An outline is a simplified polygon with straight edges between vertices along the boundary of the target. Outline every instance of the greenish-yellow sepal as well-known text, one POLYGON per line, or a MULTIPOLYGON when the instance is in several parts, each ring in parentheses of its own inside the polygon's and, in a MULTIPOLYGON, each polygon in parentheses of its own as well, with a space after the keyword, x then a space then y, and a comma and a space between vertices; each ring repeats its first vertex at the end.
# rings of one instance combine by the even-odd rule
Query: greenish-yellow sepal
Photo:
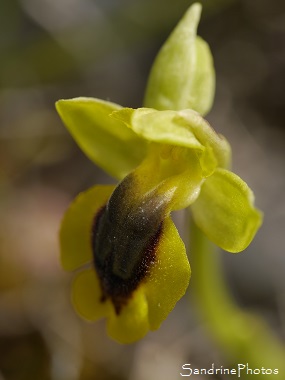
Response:
POLYGON ((123 109, 112 113, 113 117, 118 119, 123 122, 139 136, 146 140, 158 143, 185 147, 202 151, 204 150, 204 146, 199 141, 192 132, 191 127, 179 122, 178 114, 177 111, 159 111, 147 108, 140 108, 138 109, 123 109))
POLYGON ((197 200, 193 203, 191 207, 195 221, 202 231, 216 244, 227 251, 235 253, 244 250, 250 244, 262 222, 262 213, 254 207, 254 197, 252 192, 245 182, 235 174, 224 169, 217 169, 213 175, 206 179, 201 188, 200 194, 197 200))
POLYGON ((227 167, 230 165, 231 157, 230 145, 224 137, 216 133, 206 120, 198 113, 190 109, 178 111, 158 111, 153 109, 145 108, 134 109, 128 108, 124 108, 113 112, 111 116, 119 120, 124 123, 138 135, 149 141, 172 146, 179 146, 195 150, 201 158, 201 165, 206 177, 212 173, 216 166, 227 167))
POLYGON ((75 99, 59 100, 56 104, 56 108, 62 120, 74 139, 85 154, 94 162, 109 174, 116 178, 121 179, 136 167, 142 160, 146 152, 146 142, 138 136, 117 119, 109 117, 113 111, 123 108, 117 104, 97 99, 80 97, 75 99))
POLYGON ((211 147, 216 158, 218 166, 225 168, 228 168, 231 164, 231 149, 230 145, 223 135, 218 134, 204 118, 196 112, 188 109, 177 112, 177 122, 190 128, 195 137, 203 146, 207 147, 211 147))

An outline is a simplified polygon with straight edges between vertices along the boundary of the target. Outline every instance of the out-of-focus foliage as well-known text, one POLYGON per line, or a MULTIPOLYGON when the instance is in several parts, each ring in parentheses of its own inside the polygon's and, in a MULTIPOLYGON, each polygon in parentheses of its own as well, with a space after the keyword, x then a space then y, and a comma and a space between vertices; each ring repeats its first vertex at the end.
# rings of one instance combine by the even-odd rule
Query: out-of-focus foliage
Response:
MULTIPOLYGON (((156 53, 191 2, 187 0, 166 2, 162 0, 17 0, 0 0, 0 284, 0 375, 4 380, 41 379, 63 380, 174 379, 178 377, 181 363, 189 361, 197 366, 215 362, 225 365, 224 359, 211 345, 185 302, 180 303, 159 331, 135 346, 121 347, 106 339, 103 325, 90 326, 80 322, 67 302, 70 278, 59 269, 57 233, 63 212, 74 195, 96 183, 111 183, 110 179, 86 159, 66 132, 54 110, 54 102, 58 99, 79 96, 94 96, 132 107, 141 106, 148 71, 156 53)), ((233 146, 234 168, 255 190, 258 203, 266 216, 263 229, 245 255, 225 257, 227 273, 234 292, 243 304, 266 316, 279 335, 284 337, 285 294, 284 273, 285 184, 284 177, 284 84, 285 6, 283 0, 221 0, 213 1, 203 0, 203 15, 198 33, 208 42, 213 53, 217 76, 217 96, 209 120, 222 133, 226 135, 233 146)), ((181 226, 184 222, 178 217, 177 224, 181 226)))

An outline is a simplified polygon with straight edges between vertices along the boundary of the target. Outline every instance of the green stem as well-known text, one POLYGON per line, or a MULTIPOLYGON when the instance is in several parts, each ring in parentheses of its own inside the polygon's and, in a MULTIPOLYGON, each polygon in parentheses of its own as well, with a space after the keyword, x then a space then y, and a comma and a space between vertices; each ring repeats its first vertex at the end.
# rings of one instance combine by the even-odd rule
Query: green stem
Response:
MULTIPOLYGON (((224 353, 228 363, 237 366, 239 364, 248 364, 249 368, 261 370, 260 375, 255 374, 254 379, 285 379, 285 348, 277 338, 273 334, 263 320, 258 316, 240 309, 233 299, 229 292, 223 276, 220 258, 214 247, 208 240, 198 227, 191 220, 191 258, 192 274, 191 286, 194 298, 199 310, 201 319, 205 323, 214 339, 224 353), (278 375, 274 374, 262 374, 262 368, 267 369, 278 369, 278 375)), ((245 369, 241 373, 241 378, 249 376, 245 369)))

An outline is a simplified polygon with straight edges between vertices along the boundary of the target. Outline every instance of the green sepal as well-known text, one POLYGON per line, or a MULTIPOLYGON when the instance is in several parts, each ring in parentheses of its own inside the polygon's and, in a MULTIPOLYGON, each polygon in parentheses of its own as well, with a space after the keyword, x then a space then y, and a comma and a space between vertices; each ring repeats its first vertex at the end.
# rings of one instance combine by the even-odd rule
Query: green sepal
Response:
POLYGON ((178 122, 177 121, 177 111, 158 111, 153 109, 145 108, 132 109, 130 108, 125 108, 123 109, 112 113, 113 117, 123 122, 138 135, 146 140, 163 144, 182 146, 193 149, 204 150, 203 146, 196 138, 190 129, 178 122))
POLYGON ((262 213, 254 207, 254 197, 252 192, 245 182, 239 177, 233 173, 224 169, 217 169, 214 174, 207 178, 201 188, 200 194, 198 198, 191 206, 194 220, 198 226, 207 236, 211 240, 223 249, 230 252, 234 253, 242 251, 250 244, 262 222, 262 213))
MULTIPOLYGON (((180 124, 184 125, 188 128, 191 128, 192 133, 194 134, 196 138, 203 146, 207 147, 211 147, 216 158, 218 166, 224 168, 229 168, 231 165, 231 149, 230 145, 226 139, 223 135, 217 133, 205 119, 195 111, 187 109, 177 112, 177 118, 180 124)), ((211 152, 206 154, 211 155, 211 152)))
POLYGON ((147 86, 144 102, 145 107, 152 107, 158 110, 171 110, 192 109, 203 115, 209 111, 213 102, 215 87, 215 75, 212 56, 208 44, 199 37, 196 37, 197 27, 200 19, 201 9, 201 5, 197 3, 191 6, 165 43, 162 47, 156 58, 152 67, 147 86))
MULTIPOLYGON (((167 144, 173 146, 179 146, 191 149, 197 151, 197 154, 204 155, 201 162, 204 170, 209 171, 206 164, 209 163, 212 169, 217 165, 223 167, 227 167, 230 165, 231 155, 230 145, 224 137, 216 133, 206 120, 196 112, 192 110, 170 111, 158 111, 153 109, 145 108, 134 109, 128 108, 124 108, 113 112, 111 116, 123 122, 139 136, 146 140, 162 144, 167 144)), ((214 170, 210 170, 210 174, 214 170)))
POLYGON ((163 144, 176 145, 199 150, 204 150, 203 146, 195 137, 190 128, 185 128, 185 126, 176 122, 177 111, 159 111, 149 108, 141 108, 135 109, 129 108, 125 108, 120 111, 113 112, 112 116, 126 123, 129 128, 133 130, 136 134, 149 141, 157 142, 163 144))
POLYGON ((117 104, 93 98, 86 98, 81 97, 67 100, 59 100, 56 104, 56 108, 62 120, 74 139, 85 154, 95 163, 109 174, 118 179, 122 179, 139 164, 145 155, 146 151, 146 142, 138 137, 132 130, 128 128, 117 119, 111 118, 110 114, 114 111, 122 108, 117 104))

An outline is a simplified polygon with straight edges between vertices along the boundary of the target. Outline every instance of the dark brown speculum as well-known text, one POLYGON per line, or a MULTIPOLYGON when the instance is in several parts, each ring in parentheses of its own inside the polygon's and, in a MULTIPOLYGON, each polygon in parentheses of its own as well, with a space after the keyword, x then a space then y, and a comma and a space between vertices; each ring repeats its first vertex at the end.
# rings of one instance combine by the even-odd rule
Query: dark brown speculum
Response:
POLYGON ((130 185, 133 179, 130 175, 115 189, 106 206, 100 209, 95 217, 92 232, 92 245, 94 260, 94 265, 99 277, 102 291, 102 302, 109 298, 113 303, 117 314, 119 314, 121 309, 129 300, 133 292, 146 277, 149 273, 152 265, 156 259, 156 254, 163 228, 163 222, 165 215, 166 204, 161 197, 155 196, 151 193, 140 198, 134 194, 130 185))

